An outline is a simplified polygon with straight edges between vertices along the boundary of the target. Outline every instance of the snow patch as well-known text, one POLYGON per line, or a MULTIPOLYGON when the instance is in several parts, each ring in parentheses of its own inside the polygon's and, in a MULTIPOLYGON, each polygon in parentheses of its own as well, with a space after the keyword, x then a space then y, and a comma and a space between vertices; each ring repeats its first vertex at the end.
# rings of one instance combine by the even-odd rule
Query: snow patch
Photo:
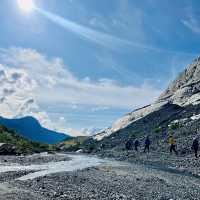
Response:
POLYGON ((196 115, 195 115, 191 117, 192 120, 196 120, 200 119, 200 114, 196 115))

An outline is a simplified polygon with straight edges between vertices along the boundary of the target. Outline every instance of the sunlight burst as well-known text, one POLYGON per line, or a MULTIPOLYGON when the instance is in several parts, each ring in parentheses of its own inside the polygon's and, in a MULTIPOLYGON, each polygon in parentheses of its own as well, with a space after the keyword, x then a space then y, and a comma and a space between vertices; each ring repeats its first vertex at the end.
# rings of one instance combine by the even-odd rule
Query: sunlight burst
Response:
POLYGON ((30 12, 35 8, 35 4, 33 0, 18 0, 18 4, 19 8, 25 12, 30 12))

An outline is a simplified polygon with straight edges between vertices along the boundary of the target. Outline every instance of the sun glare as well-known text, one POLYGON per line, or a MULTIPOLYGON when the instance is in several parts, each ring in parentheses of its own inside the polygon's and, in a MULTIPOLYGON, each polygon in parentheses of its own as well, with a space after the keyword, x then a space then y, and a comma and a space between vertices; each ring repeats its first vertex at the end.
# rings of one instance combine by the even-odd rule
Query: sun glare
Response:
POLYGON ((25 12, 31 12, 35 7, 34 1, 32 0, 18 0, 18 4, 19 8, 25 12))

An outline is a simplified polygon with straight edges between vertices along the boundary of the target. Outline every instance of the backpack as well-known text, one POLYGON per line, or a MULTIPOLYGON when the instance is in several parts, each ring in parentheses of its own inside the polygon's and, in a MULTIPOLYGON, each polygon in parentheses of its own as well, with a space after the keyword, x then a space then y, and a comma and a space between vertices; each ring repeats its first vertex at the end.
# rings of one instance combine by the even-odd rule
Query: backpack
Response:
POLYGON ((133 143, 129 140, 128 140, 125 145, 125 146, 127 150, 131 150, 132 144, 133 143))
POLYGON ((150 145, 150 143, 151 143, 149 138, 146 138, 145 143, 145 145, 150 145))
POLYGON ((199 144, 197 139, 194 139, 193 141, 192 148, 194 149, 198 148, 199 144))
POLYGON ((135 140, 135 141, 134 145, 137 146, 139 146, 140 145, 138 140, 135 140))

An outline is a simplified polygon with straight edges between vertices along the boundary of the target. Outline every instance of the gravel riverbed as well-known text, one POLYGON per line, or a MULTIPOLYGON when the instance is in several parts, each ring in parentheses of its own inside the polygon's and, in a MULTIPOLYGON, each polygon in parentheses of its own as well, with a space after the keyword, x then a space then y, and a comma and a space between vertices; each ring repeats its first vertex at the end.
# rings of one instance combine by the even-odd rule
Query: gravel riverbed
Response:
POLYGON ((42 164, 50 162, 68 161, 71 159, 69 156, 62 154, 52 154, 43 153, 39 154, 28 155, 16 156, 0 156, 0 165, 18 164, 26 166, 26 165, 37 164, 42 164))
POLYGON ((15 179, 30 173, 30 171, 11 172, 1 173, 0 176, 0 200, 19 200, 79 200, 116 200, 120 199, 125 200, 143 200, 141 199, 149 200, 153 199, 158 200, 197 200, 200 196, 200 180, 198 177, 187 175, 183 173, 176 173, 161 169, 156 169, 145 164, 122 162, 111 160, 106 160, 106 162, 98 166, 70 172, 63 172, 46 175, 42 177, 38 177, 32 180, 20 181, 15 179))

